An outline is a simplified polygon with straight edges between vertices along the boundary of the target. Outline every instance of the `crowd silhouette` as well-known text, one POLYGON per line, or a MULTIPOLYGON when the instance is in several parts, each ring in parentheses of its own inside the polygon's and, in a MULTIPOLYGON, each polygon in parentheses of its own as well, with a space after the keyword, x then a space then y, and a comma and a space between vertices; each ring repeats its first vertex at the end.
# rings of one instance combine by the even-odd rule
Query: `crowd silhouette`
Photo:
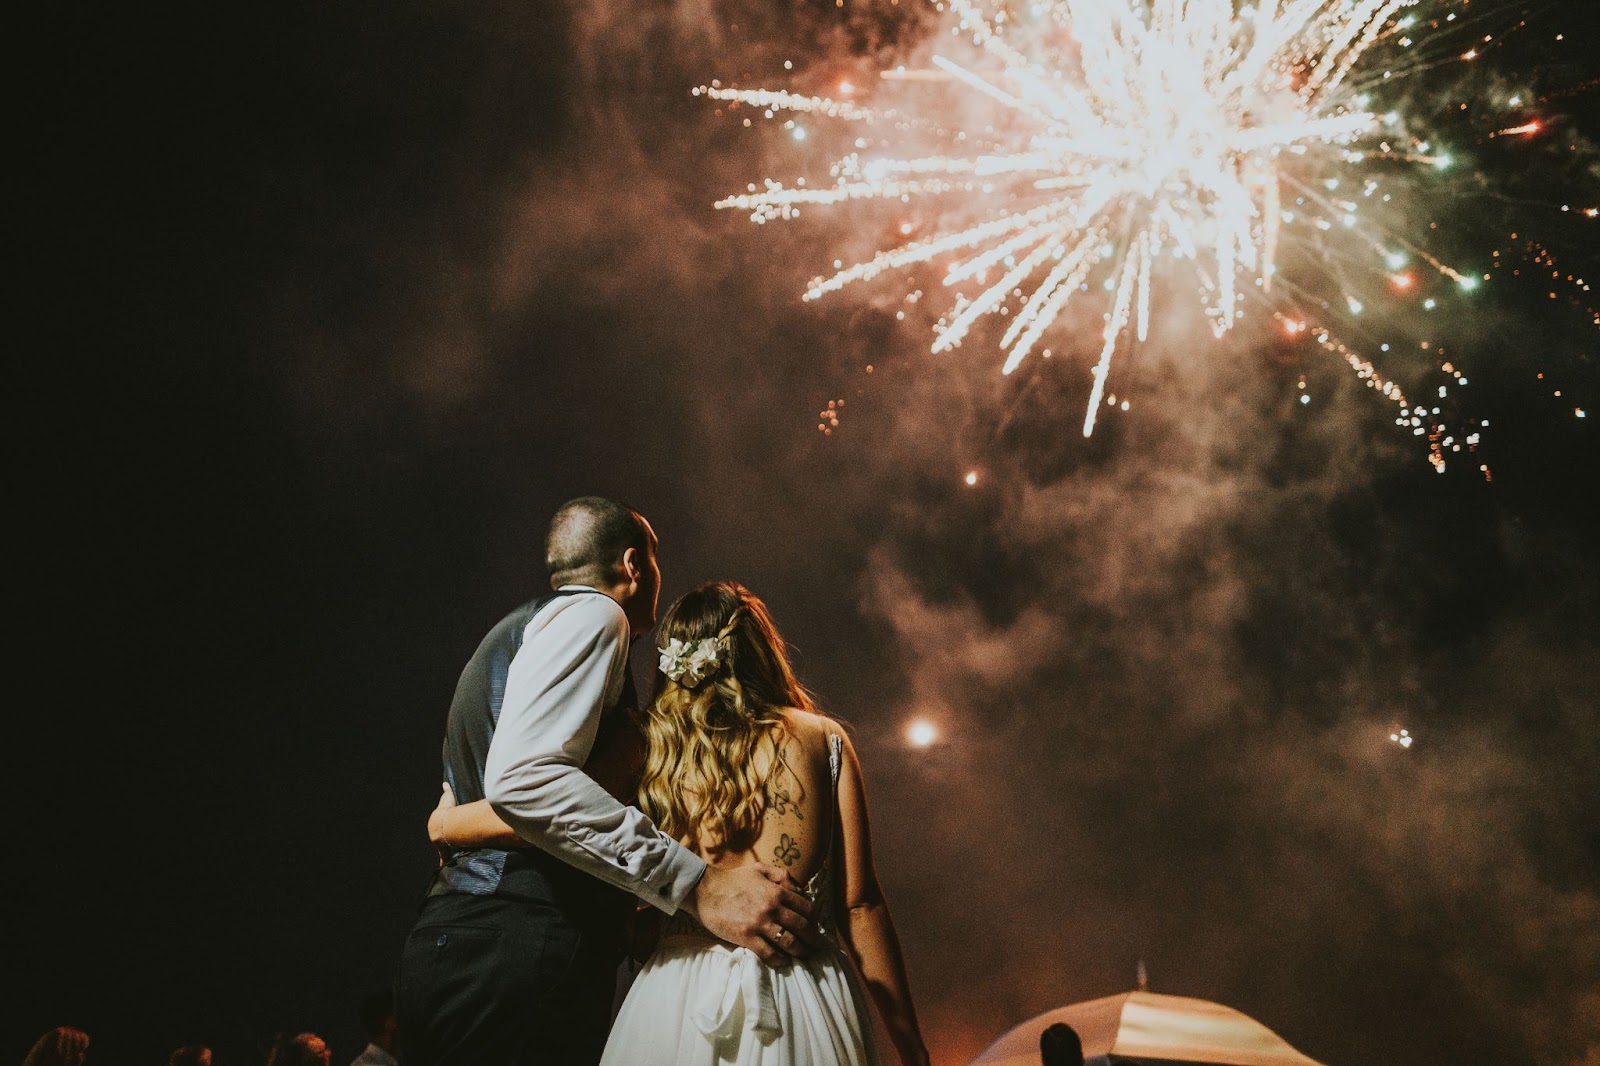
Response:
MULTIPOLYGON (((367 998, 360 1006, 359 1019, 368 1043, 354 1058, 341 1057, 336 1064, 329 1042, 314 1032, 279 1033, 249 1061, 241 1062, 225 1057, 219 1060, 213 1047, 195 1042, 176 1047, 167 1057, 166 1066, 398 1066, 392 991, 386 988, 367 998)), ((58 1025, 39 1036, 22 1060, 22 1066, 114 1066, 100 1063, 91 1051, 91 1035, 82 1029, 58 1025)))

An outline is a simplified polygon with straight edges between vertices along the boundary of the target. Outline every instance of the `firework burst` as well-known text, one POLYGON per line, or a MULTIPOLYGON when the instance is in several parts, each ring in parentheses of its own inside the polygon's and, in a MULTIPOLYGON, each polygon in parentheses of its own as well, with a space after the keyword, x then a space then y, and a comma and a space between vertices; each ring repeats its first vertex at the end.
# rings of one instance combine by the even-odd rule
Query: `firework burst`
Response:
MULTIPOLYGON (((828 184, 766 182, 716 202, 718 208, 746 211, 756 223, 792 218, 805 206, 867 201, 930 207, 944 225, 810 282, 807 300, 919 263, 940 266, 954 299, 935 327, 934 352, 957 348, 986 316, 999 315, 1005 374, 1035 351, 1074 299, 1099 291, 1110 300, 1082 433, 1092 434, 1118 346, 1148 337, 1153 299, 1196 299, 1218 338, 1234 327, 1251 295, 1272 301, 1274 288, 1298 283, 1278 276, 1279 248, 1293 238, 1324 246, 1344 234, 1387 275, 1397 252, 1360 220, 1360 200, 1372 198, 1379 182, 1365 170, 1380 160, 1443 167, 1450 161, 1404 136, 1396 114, 1376 114, 1360 87, 1364 57, 1377 43, 1405 30, 1410 0, 1263 0, 1251 7, 1229 0, 1041 0, 1015 9, 951 0, 960 59, 935 53, 929 70, 885 72, 883 78, 953 87, 982 118, 959 125, 912 108, 877 108, 848 99, 710 84, 695 91, 713 99, 789 115, 858 124, 853 151, 833 163, 828 184), (896 151, 906 141, 925 145, 932 137, 938 150, 896 151)), ((1474 280, 1412 247, 1416 256, 1467 288, 1474 280)))

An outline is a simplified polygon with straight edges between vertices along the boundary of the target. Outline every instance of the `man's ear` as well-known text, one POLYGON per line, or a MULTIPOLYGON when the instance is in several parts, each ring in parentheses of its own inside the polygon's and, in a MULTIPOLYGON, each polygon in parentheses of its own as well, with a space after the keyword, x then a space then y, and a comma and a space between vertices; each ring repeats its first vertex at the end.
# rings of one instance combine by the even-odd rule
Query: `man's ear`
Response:
POLYGON ((639 554, 636 548, 630 547, 625 550, 621 560, 623 572, 629 582, 637 582, 643 575, 643 570, 639 563, 639 554))

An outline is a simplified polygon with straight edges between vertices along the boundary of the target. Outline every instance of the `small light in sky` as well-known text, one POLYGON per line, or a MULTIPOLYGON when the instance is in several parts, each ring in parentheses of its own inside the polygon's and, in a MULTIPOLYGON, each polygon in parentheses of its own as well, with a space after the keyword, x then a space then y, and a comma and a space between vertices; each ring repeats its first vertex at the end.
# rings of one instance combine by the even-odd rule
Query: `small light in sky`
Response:
POLYGON ((909 743, 913 746, 919 748, 928 748, 938 740, 938 732, 935 726, 929 721, 925 719, 915 719, 908 726, 906 730, 906 736, 909 743))
POLYGON ((796 141, 804 141, 806 138, 806 131, 804 127, 796 126, 791 134, 796 141))
POLYGON ((1520 125, 1501 129, 1491 134, 1491 136, 1530 135, 1540 132, 1543 128, 1541 122, 1535 120, 1520 125))
POLYGON ((1396 732, 1392 732, 1389 737, 1390 741, 1405 749, 1409 749, 1412 745, 1414 741, 1414 737, 1409 733, 1408 729, 1400 728, 1396 732))
POLYGON ((977 471, 970 471, 964 476, 964 481, 968 486, 972 486, 976 485, 978 478, 977 471))

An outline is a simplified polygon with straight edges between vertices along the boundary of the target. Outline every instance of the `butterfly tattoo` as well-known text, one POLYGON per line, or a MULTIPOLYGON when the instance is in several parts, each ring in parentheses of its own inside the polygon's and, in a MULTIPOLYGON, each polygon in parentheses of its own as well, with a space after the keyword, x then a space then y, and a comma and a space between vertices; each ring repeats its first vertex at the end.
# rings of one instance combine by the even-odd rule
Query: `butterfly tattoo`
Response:
POLYGON ((769 791, 768 802, 768 809, 772 814, 783 815, 791 813, 799 820, 804 821, 804 817, 797 800, 793 798, 787 789, 782 786, 772 786, 769 791))
POLYGON ((801 852, 796 841, 787 834, 782 834, 779 843, 774 850, 774 860, 786 866, 792 866, 800 857, 801 852))

